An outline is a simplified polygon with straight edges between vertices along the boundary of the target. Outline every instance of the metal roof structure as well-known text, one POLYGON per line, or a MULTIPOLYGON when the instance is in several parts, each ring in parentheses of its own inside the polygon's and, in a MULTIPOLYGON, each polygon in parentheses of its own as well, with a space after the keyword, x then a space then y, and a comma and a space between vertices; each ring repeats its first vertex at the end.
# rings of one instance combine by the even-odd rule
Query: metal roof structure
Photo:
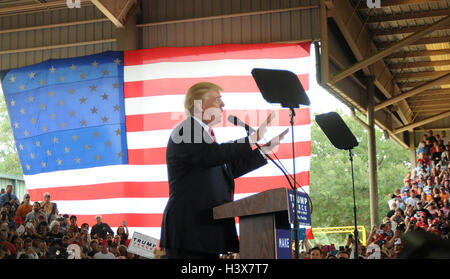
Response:
POLYGON ((426 132, 430 130, 442 132, 450 130, 450 17, 450 0, 351 0, 347 1, 337 0, 321 0, 320 5, 321 34, 320 39, 320 71, 319 82, 333 94, 351 107, 358 110, 367 116, 367 123, 352 114, 368 132, 370 217, 372 225, 377 225, 378 219, 377 161, 375 137, 375 124, 405 148, 409 149, 411 165, 416 166, 416 148, 426 132))
MULTIPOLYGON (((410 127, 417 128, 417 133, 430 129, 438 130, 450 128, 450 114, 446 113, 450 108, 450 22, 447 18, 450 14, 450 1, 417 1, 401 5, 395 5, 373 10, 372 15, 369 9, 361 9, 361 14, 367 23, 367 27, 373 35, 373 40, 379 49, 384 48, 396 41, 400 41, 434 24, 440 24, 418 40, 397 50, 385 58, 385 62, 390 70, 402 94, 409 94, 405 100, 412 113, 410 127), (436 115, 437 120, 428 122, 424 121, 436 115), (422 121, 423 125, 416 125, 422 121)), ((392 102, 385 102, 380 108, 392 102)), ((405 127, 397 129, 397 131, 405 130, 405 127)), ((421 140, 421 137, 415 139, 421 140)))
MULTIPOLYGON (((336 1, 323 1, 323 13, 326 13, 328 29, 328 59, 322 55, 323 61, 329 61, 328 65, 323 64, 326 72, 322 72, 322 78, 325 86, 329 87, 339 97, 365 114, 367 109, 364 91, 367 91, 367 76, 373 76, 375 88, 375 111, 377 124, 385 130, 407 149, 417 146, 424 134, 430 130, 437 132, 450 129, 450 0, 379 0, 380 7, 375 6, 377 1, 367 0, 336 1)), ((325 36, 321 36, 322 42, 327 41, 325 36)))

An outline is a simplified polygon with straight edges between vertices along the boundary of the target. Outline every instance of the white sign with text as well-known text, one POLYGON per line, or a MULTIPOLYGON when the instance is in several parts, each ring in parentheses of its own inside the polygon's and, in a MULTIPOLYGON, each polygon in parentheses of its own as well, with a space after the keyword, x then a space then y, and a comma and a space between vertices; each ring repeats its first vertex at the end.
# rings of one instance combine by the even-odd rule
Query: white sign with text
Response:
POLYGON ((142 234, 138 232, 134 232, 128 247, 127 251, 131 253, 136 254, 143 257, 153 259, 151 258, 155 258, 155 250, 158 244, 159 240, 150 236, 142 234))

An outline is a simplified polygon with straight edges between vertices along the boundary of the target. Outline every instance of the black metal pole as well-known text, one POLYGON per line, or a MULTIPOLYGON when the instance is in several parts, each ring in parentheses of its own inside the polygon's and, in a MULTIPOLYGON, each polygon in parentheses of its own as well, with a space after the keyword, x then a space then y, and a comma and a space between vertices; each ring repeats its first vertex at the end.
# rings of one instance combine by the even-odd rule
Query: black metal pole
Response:
POLYGON ((294 128, 294 119, 295 113, 294 108, 290 108, 290 120, 291 128, 292 142, 293 164, 293 178, 294 184, 293 182, 294 202, 294 211, 293 209, 294 217, 294 235, 295 259, 299 259, 299 230, 298 209, 298 200, 297 193, 296 178, 295 159, 294 128))
POLYGON ((358 244, 359 246, 359 240, 357 226, 357 213, 356 202, 355 191, 354 176, 353 157, 352 151, 350 148, 349 153, 351 163, 352 177, 353 196, 354 208, 354 221, 355 227, 354 231, 355 241, 355 249, 354 258, 357 259, 359 258, 359 250, 358 244))

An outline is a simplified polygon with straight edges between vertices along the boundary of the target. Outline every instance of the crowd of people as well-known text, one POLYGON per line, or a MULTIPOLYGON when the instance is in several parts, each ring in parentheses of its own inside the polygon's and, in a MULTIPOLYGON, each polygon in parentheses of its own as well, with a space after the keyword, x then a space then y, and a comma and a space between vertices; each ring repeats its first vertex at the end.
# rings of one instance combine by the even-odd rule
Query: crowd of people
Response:
MULTIPOLYGON (((440 239, 448 240, 450 226, 449 222, 450 166, 450 143, 445 131, 435 135, 430 129, 424 136, 417 149, 417 158, 416 166, 404 176, 403 185, 390 194, 388 204, 389 210, 379 226, 374 226, 369 233, 366 245, 359 244, 358 258, 396 259, 403 250, 405 242, 405 233, 415 232, 432 234, 440 239)), ((311 248, 307 247, 304 258, 319 259, 340 259, 353 258, 355 254, 355 242, 350 235, 346 245, 337 249, 332 245, 324 245, 311 248)))
MULTIPOLYGON (((77 225, 77 216, 58 213, 57 204, 51 201, 48 193, 44 194, 43 201, 31 204, 29 194, 25 194, 22 203, 13 193, 13 185, 7 185, 5 193, 0 195, 1 218, 0 233, 0 259, 137 259, 142 257, 126 251, 130 240, 127 225, 119 226, 115 233, 107 223, 102 222, 102 216, 96 216, 96 223, 91 229, 87 223, 77 225)), ((417 150, 417 164, 413 170, 407 173, 403 181, 404 185, 390 194, 388 203, 389 211, 379 226, 374 226, 369 233, 366 245, 359 242, 358 249, 358 257, 365 259, 396 259, 404 247, 405 242, 404 237, 408 232, 419 231, 435 235, 442 239, 448 240, 450 226, 449 222, 450 168, 450 143, 444 130, 441 135, 435 135, 430 130, 424 137, 417 150)), ((340 246, 338 250, 332 245, 308 247, 308 242, 304 242, 306 250, 301 257, 307 259, 351 259, 355 257, 355 239, 350 235, 345 246, 340 246)), ((164 251, 157 250, 157 258, 164 258, 164 251)))
POLYGON ((13 193, 13 185, 7 185, 6 190, 0 197, 1 216, 0 235, 0 259, 138 259, 142 257, 127 251, 130 240, 127 225, 119 226, 115 233, 107 223, 102 222, 102 216, 95 216, 96 223, 90 228, 89 223, 78 224, 76 215, 59 214, 57 204, 51 201, 48 193, 44 194, 43 201, 31 203, 29 194, 25 194, 22 203, 13 193))

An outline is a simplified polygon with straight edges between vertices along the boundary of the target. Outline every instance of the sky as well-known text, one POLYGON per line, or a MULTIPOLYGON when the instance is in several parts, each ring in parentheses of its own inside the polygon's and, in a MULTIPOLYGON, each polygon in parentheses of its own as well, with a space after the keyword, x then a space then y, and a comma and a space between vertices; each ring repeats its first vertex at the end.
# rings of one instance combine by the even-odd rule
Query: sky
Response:
POLYGON ((310 100, 311 104, 310 108, 312 114, 317 113, 319 114, 339 110, 345 113, 350 113, 350 109, 335 97, 329 93, 326 89, 317 84, 316 73, 316 65, 314 44, 311 44, 310 57, 309 85, 309 89, 308 96, 310 100))

